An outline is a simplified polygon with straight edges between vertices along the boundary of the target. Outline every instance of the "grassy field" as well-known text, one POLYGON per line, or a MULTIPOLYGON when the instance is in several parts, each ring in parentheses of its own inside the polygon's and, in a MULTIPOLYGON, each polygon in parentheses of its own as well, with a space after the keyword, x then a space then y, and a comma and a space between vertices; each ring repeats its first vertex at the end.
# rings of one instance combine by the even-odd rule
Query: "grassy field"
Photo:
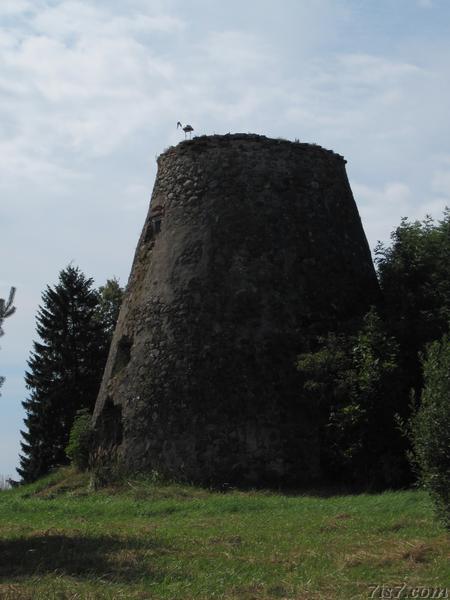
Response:
MULTIPOLYGON (((89 492, 87 476, 65 469, 32 485, 0 492, 0 599, 102 598, 173 599, 333 599, 370 598, 374 586, 405 585, 401 598, 415 586, 450 588, 450 538, 435 520, 427 495, 417 491, 323 497, 311 495, 285 495, 260 491, 219 493, 187 486, 155 484, 144 480, 132 480, 114 488, 89 492)), ((382 597, 380 587, 372 597, 382 597)))

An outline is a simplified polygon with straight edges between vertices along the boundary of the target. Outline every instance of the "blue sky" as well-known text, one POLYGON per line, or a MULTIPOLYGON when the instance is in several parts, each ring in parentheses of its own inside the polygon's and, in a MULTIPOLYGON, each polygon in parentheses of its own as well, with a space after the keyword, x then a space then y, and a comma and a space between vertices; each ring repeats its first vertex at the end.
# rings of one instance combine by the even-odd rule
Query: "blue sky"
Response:
POLYGON ((0 373, 7 377, 0 400, 0 474, 15 474, 23 415, 20 402, 27 396, 22 380, 35 331, 35 315, 43 288, 56 282, 59 270, 72 261, 100 285, 114 275, 126 283, 137 239, 146 214, 155 175, 155 156, 181 139, 175 122, 191 122, 197 134, 248 132, 318 143, 346 156, 348 175, 372 249, 379 238, 385 241, 402 216, 421 218, 428 213, 438 218, 450 200, 450 4, 449 0, 148 0, 0 0, 0 188, 1 248, 0 297, 7 296, 10 284, 17 286, 17 313, 5 323, 0 353, 0 373))

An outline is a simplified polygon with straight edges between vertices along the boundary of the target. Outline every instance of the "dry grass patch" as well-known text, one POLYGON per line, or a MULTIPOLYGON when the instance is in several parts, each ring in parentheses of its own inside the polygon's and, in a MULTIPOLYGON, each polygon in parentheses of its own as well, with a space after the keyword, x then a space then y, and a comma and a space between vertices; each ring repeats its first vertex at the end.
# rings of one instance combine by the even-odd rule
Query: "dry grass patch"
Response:
POLYGON ((89 477, 86 473, 81 473, 69 468, 64 471, 66 476, 59 480, 42 489, 38 489, 32 494, 30 494, 24 497, 30 497, 32 496, 45 499, 55 498, 61 495, 68 494, 80 497, 88 495, 89 477))
POLYGON ((407 561, 409 565, 409 568, 413 569, 431 561, 438 551, 434 544, 421 541, 404 541, 402 542, 397 542, 396 547, 393 549, 386 550, 383 554, 375 559, 375 564, 382 566, 388 566, 403 561, 407 561))
POLYGON ((433 547, 430 545, 420 542, 413 544, 406 542, 407 548, 403 551, 400 554, 401 559, 409 561, 413 563, 423 563, 427 562, 431 559, 434 552, 433 547))
POLYGON ((396 533, 401 530, 406 528, 410 525, 408 522, 402 521, 398 521, 382 527, 378 528, 379 533, 396 533))
POLYGON ((348 513, 340 513, 336 515, 327 519, 324 523, 318 530, 322 533, 326 533, 331 532, 347 528, 345 522, 353 517, 348 513))
POLYGON ((33 596, 31 592, 26 591, 22 589, 18 586, 9 584, 5 585, 0 583, 0 600, 33 600, 33 596))
MULTIPOLYGON (((441 545, 438 541, 427 543, 420 540, 414 541, 391 541, 389 548, 383 548, 380 553, 366 550, 361 550, 344 556, 343 567, 354 567, 362 565, 370 566, 385 567, 397 564, 407 560, 410 568, 414 568, 432 561, 442 550, 441 545)), ((444 546, 449 546, 447 541, 444 546)))

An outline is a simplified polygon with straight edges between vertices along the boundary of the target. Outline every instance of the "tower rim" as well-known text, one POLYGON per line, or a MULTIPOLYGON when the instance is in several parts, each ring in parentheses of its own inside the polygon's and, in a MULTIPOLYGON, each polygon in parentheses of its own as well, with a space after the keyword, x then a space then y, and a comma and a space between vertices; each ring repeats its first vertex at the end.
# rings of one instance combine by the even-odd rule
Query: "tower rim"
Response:
POLYGON ((314 149, 319 153, 324 153, 329 156, 333 156, 347 164, 347 162, 342 155, 324 147, 316 143, 308 142, 302 142, 298 139, 292 140, 280 137, 275 138, 266 136, 261 134, 236 132, 236 133, 200 135, 187 140, 181 140, 178 144, 167 147, 158 157, 157 160, 179 153, 183 154, 185 153, 224 147, 235 142, 242 143, 260 143, 266 146, 277 146, 290 147, 295 151, 302 151, 314 149))

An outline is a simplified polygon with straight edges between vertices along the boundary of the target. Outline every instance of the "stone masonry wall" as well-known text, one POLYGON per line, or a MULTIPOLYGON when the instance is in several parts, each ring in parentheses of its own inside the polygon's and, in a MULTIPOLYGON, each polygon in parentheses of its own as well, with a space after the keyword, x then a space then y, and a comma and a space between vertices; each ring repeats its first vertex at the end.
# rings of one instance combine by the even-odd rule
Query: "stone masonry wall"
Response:
POLYGON ((347 177, 344 158, 319 146, 271 139, 255 135, 202 136, 168 149, 158 158, 158 172, 147 218, 139 241, 123 305, 121 310, 94 415, 97 443, 94 460, 99 464, 117 461, 128 471, 155 470, 171 477, 202 483, 305 483, 320 476, 314 410, 302 403, 295 361, 298 353, 307 349, 311 338, 361 314, 377 300, 378 288, 369 250, 347 177))

